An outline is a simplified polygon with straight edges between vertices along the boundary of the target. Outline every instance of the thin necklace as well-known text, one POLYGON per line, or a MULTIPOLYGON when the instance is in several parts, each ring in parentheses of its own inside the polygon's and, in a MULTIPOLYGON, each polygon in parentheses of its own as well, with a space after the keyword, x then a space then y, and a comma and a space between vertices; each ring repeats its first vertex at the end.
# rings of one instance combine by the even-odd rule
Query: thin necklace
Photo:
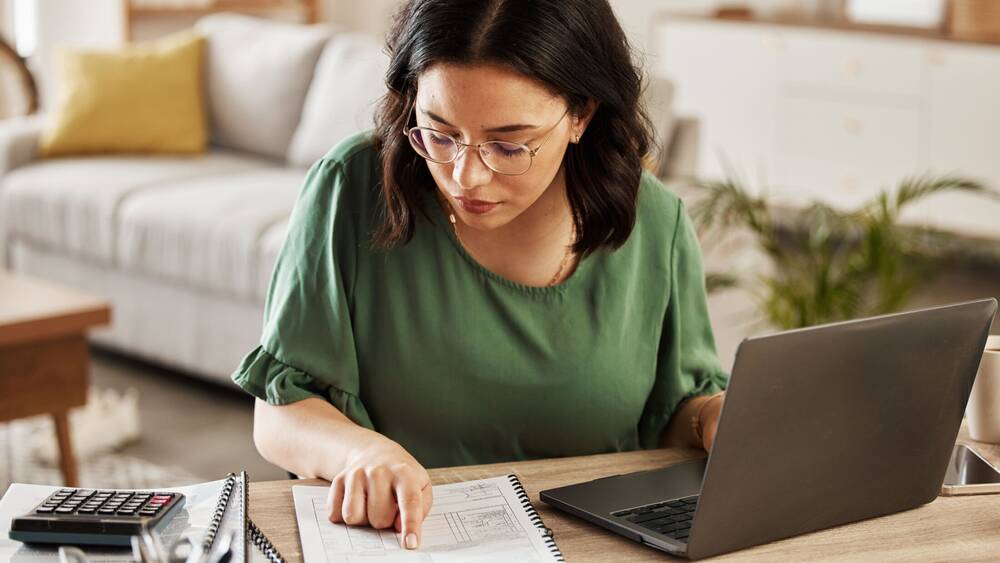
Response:
MULTIPOLYGON (((566 252, 561 261, 555 274, 546 285, 546 287, 551 287, 559 283, 561 277, 574 256, 572 244, 566 247, 566 252)), ((438 200, 447 208, 448 218, 452 226, 455 236, 459 243, 465 246, 459 234, 457 227, 457 220, 453 209, 450 203, 438 192, 438 200)), ((574 223, 571 237, 575 239, 575 224, 574 223)))

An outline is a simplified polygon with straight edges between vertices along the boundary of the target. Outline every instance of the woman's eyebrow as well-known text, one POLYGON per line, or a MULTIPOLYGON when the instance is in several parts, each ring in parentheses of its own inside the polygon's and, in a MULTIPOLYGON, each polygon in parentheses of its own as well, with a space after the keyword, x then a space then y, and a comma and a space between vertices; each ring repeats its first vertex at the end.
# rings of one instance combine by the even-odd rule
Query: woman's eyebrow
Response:
MULTIPOLYGON (((522 131, 526 130, 537 129, 539 126, 527 124, 513 124, 511 125, 507 125, 485 129, 486 132, 491 133, 498 133, 522 131)), ((434 121, 450 127, 455 127, 453 125, 440 116, 430 111, 421 108, 422 112, 434 121)))

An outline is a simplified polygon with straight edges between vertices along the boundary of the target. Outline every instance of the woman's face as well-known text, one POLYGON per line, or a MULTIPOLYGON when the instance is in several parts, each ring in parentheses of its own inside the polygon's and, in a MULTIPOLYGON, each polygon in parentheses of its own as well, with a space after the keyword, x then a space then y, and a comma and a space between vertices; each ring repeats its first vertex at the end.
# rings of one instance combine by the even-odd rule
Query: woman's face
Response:
POLYGON ((441 63, 428 67, 418 78, 415 112, 417 125, 446 133, 465 143, 474 145, 493 140, 521 143, 532 149, 542 146, 532 160, 530 168, 522 175, 504 175, 490 170, 474 147, 464 148, 454 162, 443 164, 426 161, 437 186, 463 223, 478 230, 492 230, 510 223, 545 195, 562 197, 561 193, 546 193, 551 186, 556 190, 563 190, 563 182, 554 182, 560 171, 565 151, 570 140, 580 129, 577 119, 568 113, 565 101, 547 90, 543 85, 512 70, 494 65, 464 65, 441 63))

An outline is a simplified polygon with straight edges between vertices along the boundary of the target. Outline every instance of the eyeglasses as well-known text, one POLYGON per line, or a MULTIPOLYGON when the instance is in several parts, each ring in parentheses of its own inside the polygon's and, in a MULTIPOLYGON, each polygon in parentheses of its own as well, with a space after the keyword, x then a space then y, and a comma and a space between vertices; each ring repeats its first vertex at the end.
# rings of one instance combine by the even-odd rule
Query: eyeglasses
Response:
MULTIPOLYGON (((427 127, 407 127, 403 132, 416 152, 428 161, 440 164, 446 164, 456 161, 465 148, 475 148, 486 166, 495 172, 504 175, 520 175, 526 173, 532 164, 533 159, 556 127, 568 113, 568 108, 557 122, 545 132, 544 137, 536 148, 532 149, 525 144, 496 140, 492 140, 477 144, 469 144, 461 142, 453 136, 427 127)), ((411 110, 411 116, 415 109, 411 110)))

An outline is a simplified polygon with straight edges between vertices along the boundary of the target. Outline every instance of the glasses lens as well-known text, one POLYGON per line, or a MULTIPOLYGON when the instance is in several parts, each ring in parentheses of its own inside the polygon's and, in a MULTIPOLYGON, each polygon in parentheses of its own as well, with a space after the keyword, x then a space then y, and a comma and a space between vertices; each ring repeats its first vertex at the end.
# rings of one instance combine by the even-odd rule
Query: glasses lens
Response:
POLYGON ((499 141, 491 141, 483 144, 480 151, 484 161, 490 168, 499 173, 515 175, 524 173, 529 169, 532 160, 530 152, 527 146, 521 144, 499 141))
POLYGON ((409 137, 410 142, 414 149, 423 157, 433 161, 442 162, 448 162, 453 161, 457 153, 457 146, 452 138, 442 133, 429 129, 417 127, 410 130, 409 137))

